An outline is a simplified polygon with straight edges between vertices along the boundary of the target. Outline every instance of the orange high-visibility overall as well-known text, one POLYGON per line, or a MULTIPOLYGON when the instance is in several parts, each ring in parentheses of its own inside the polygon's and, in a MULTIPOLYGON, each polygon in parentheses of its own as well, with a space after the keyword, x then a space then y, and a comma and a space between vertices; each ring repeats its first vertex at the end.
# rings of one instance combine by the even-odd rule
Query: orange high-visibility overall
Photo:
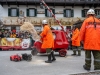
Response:
POLYGON ((42 47, 40 48, 53 48, 54 46, 54 40, 52 32, 49 26, 50 25, 45 25, 41 34, 40 35, 42 38, 43 44, 42 42, 42 47))

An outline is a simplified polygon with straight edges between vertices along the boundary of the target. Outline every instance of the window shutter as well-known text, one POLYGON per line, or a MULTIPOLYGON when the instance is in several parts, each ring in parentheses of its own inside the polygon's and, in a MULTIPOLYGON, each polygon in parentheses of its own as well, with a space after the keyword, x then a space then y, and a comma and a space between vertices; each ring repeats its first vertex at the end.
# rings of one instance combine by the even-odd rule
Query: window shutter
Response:
POLYGON ((16 15, 18 18, 19 14, 19 10, 18 8, 16 13, 18 14, 16 15))
POLYGON ((45 9, 45 15, 47 18, 47 9, 45 9))
POLYGON ((64 9, 63 12, 63 16, 66 17, 66 9, 64 9))
POLYGON ((85 17, 85 12, 86 11, 82 10, 82 17, 85 17))
POLYGON ((95 10, 95 14, 98 15, 97 12, 97 10, 95 10))
POLYGON ((29 17, 29 9, 26 10, 27 14, 26 12, 27 17, 29 17))
POLYGON ((35 10, 35 16, 37 16, 37 9, 33 9, 35 10))
POLYGON ((71 10, 71 17, 74 17, 74 10, 71 10))
POLYGON ((8 16, 11 16, 11 8, 8 8, 8 16))

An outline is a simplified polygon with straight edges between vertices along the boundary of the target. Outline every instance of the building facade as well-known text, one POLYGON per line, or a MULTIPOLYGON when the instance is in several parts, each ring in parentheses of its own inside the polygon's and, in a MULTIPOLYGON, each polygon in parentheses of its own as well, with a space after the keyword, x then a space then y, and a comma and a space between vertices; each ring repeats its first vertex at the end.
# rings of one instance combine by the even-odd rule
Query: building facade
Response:
MULTIPOLYGON (((0 0, 0 18, 3 23, 4 26, 5 24, 6 29, 13 30, 11 29, 16 29, 17 31, 21 30, 19 28, 22 23, 26 21, 27 22, 31 22, 37 29, 38 31, 39 29, 40 24, 41 26, 41 22, 43 19, 47 19, 49 24, 56 29, 60 29, 60 27, 56 21, 54 19, 49 11, 45 8, 46 9, 42 9, 41 10, 40 5, 41 0, 0 0)), ((85 18, 87 10, 91 8, 95 9, 95 11, 96 15, 100 15, 100 0, 44 0, 47 4, 52 10, 52 11, 59 20, 64 27, 71 28, 72 24, 79 20, 83 20, 85 18)))

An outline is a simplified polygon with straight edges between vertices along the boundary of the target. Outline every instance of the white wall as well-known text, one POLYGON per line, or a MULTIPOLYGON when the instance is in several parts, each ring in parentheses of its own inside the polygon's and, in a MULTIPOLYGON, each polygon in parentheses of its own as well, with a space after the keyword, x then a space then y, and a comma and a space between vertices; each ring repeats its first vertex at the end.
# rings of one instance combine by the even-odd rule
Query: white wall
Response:
MULTIPOLYGON (((55 12, 57 12, 62 11, 63 13, 63 8, 64 10, 63 6, 56 6, 55 8, 55 12)), ((56 17, 63 17, 63 14, 55 14, 56 17)))
MULTIPOLYGON (((45 9, 41 9, 40 6, 37 6, 37 11, 44 11, 45 13, 45 9)), ((45 17, 45 14, 37 14, 37 17, 45 17)))
POLYGON ((82 15, 81 16, 82 11, 81 13, 82 9, 81 7, 74 7, 73 11, 74 9, 74 17, 81 17, 82 15))
MULTIPOLYGON (((29 8, 37 8, 37 11, 44 11, 45 13, 45 9, 41 9, 40 6, 35 7, 37 6, 28 6, 28 7, 25 5, 19 5, 19 7, 16 5, 10 5, 10 7, 9 7, 6 5, 3 6, 3 8, 0 4, 0 17, 8 17, 8 8, 20 8, 18 9, 24 11, 24 16, 26 16, 26 9, 29 8)), ((89 7, 87 7, 83 8, 78 6, 74 6, 74 8, 73 8, 70 6, 66 6, 65 8, 62 6, 58 6, 52 7, 54 6, 49 6, 50 8, 54 8, 55 9, 55 13, 56 12, 62 11, 63 13, 63 9, 67 8, 68 9, 73 9, 74 11, 74 17, 81 17, 81 10, 84 9, 89 9, 89 7)), ((45 14, 37 14, 37 17, 45 17, 45 14)), ((63 17, 63 14, 55 14, 56 17, 63 17)), ((95 8, 98 9, 100 7, 95 8)), ((93 7, 92 6, 92 8, 93 8, 93 7)))
POLYGON ((7 6, 3 6, 3 8, 0 4, 0 18, 3 17, 7 17, 8 15, 7 11, 8 13, 8 7, 7 6))
MULTIPOLYGON (((41 9, 40 6, 34 7, 36 6, 28 6, 28 8, 25 4, 25 6, 23 5, 19 5, 19 7, 18 7, 15 5, 10 5, 10 7, 9 7, 6 5, 2 6, 4 7, 0 6, 0 18, 1 16, 4 17, 8 17, 8 8, 20 8, 18 9, 24 11, 24 16, 26 16, 26 9, 29 8, 37 8, 37 11, 44 11, 45 13, 45 9, 41 9)), ((81 17, 81 13, 82 7, 76 7, 72 8, 74 9, 74 17, 81 17)), ((68 8, 72 9, 71 8, 73 7, 65 7, 65 8, 62 6, 56 6, 55 8, 52 6, 50 6, 50 8, 54 8, 55 9, 55 13, 56 12, 62 11, 63 13, 63 9, 68 8)), ((37 14, 37 17, 45 17, 45 14, 37 14)), ((63 17, 63 14, 55 14, 56 17, 63 17)))
POLYGON ((19 8, 19 12, 21 9, 24 13, 25 18, 26 16, 26 11, 27 7, 26 6, 22 6, 22 4, 19 8))

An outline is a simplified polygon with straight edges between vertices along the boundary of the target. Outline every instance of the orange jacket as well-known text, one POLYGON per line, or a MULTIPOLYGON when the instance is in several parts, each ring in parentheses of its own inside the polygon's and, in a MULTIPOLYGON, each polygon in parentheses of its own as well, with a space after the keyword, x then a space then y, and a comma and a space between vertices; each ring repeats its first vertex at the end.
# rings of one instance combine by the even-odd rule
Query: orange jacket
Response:
POLYGON ((54 46, 54 40, 52 32, 49 26, 47 25, 45 25, 41 34, 40 35, 42 38, 43 44, 42 42, 42 47, 40 48, 53 48, 54 46))
POLYGON ((80 46, 80 32, 78 28, 76 28, 74 32, 73 30, 71 41, 72 39, 72 45, 75 46, 80 46))
POLYGON ((84 49, 87 50, 100 50, 100 21, 96 18, 94 18, 91 16, 84 21, 80 30, 80 35, 81 39, 84 43, 84 49), (96 29, 94 26, 94 19, 96 23, 96 29))

